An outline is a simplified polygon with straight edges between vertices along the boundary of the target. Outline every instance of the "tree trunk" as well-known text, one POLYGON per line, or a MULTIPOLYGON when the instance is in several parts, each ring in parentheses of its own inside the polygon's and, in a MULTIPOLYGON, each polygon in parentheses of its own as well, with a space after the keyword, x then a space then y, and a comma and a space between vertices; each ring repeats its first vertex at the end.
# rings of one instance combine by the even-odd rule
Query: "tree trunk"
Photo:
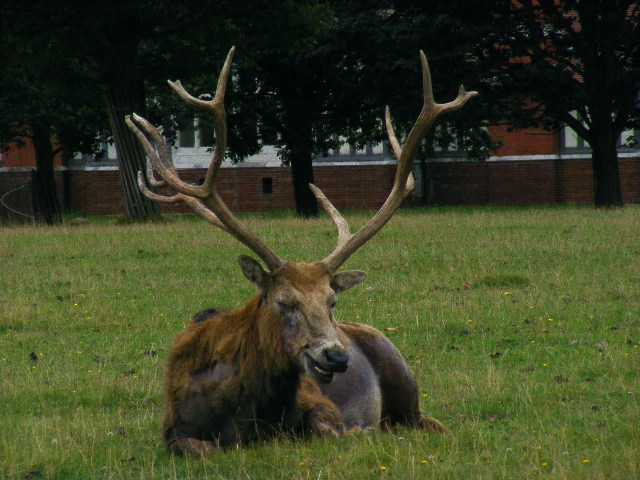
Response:
POLYGON ((124 121, 125 116, 134 113, 144 115, 145 106, 144 91, 141 81, 122 78, 117 82, 112 82, 106 96, 106 100, 111 128, 115 143, 125 207, 125 216, 127 220, 142 222, 154 219, 159 216, 159 210, 156 204, 145 197, 140 190, 137 184, 137 175, 139 171, 145 171, 145 155, 141 146, 124 121))
POLYGON ((56 192, 56 186, 54 174, 54 153, 51 141, 51 133, 48 125, 45 123, 34 122, 31 126, 32 132, 32 141, 34 146, 36 163, 36 171, 32 173, 31 185, 32 199, 34 217, 36 222, 50 225, 62 223, 61 212, 59 203, 56 192))
POLYGON ((292 156, 291 161, 291 168, 294 191, 294 195, 297 214, 304 218, 312 218, 318 216, 318 205, 315 197, 309 188, 309 184, 314 182, 312 156, 310 152, 301 152, 296 156, 292 156))
POLYGON ((288 158, 290 163, 294 190, 294 195, 297 214, 304 218, 313 218, 318 217, 318 206, 316 198, 309 187, 309 183, 314 183, 313 164, 313 152, 312 129, 307 117, 302 111, 290 112, 289 122, 285 138, 288 149, 288 158))
POLYGON ((593 124, 592 132, 593 136, 592 153, 592 161, 594 184, 594 202, 596 207, 614 208, 623 206, 617 149, 617 137, 614 132, 612 126, 605 122, 600 125, 593 124))

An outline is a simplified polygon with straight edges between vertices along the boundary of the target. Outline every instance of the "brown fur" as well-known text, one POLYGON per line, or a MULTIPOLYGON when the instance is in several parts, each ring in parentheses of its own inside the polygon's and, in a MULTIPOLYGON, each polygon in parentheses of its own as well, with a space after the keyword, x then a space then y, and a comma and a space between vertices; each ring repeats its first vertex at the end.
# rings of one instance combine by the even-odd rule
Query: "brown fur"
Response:
POLYGON ((191 324, 176 336, 167 363, 165 374, 165 409, 163 421, 164 438, 169 451, 178 454, 203 454, 218 446, 244 444, 280 433, 342 434, 364 428, 402 424, 437 431, 444 430, 440 422, 422 417, 415 381, 407 366, 391 343, 379 331, 367 326, 348 323, 336 323, 327 304, 343 286, 321 264, 287 264, 280 272, 268 273, 243 265, 244 274, 257 285, 259 293, 240 309, 229 312, 212 310, 196 316, 191 324), (343 373, 335 373, 331 383, 319 382, 309 371, 307 354, 322 360, 314 350, 317 342, 324 353, 329 349, 350 354, 349 369, 343 373), (290 313, 283 301, 296 305, 296 314, 290 313))

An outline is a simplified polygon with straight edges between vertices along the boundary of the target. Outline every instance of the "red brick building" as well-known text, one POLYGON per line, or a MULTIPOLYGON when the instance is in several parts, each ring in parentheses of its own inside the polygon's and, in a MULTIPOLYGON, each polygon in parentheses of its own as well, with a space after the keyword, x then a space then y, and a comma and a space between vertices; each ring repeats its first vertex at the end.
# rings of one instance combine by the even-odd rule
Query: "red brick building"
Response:
MULTIPOLYGON (((502 140, 503 146, 486 162, 461 161, 460 156, 442 154, 432 161, 415 163, 416 189, 411 202, 443 205, 520 205, 564 203, 591 204, 593 200, 593 183, 590 154, 580 140, 570 130, 554 134, 532 129, 509 132, 503 127, 492 127, 489 134, 502 140)), ((317 159, 314 168, 316 182, 338 208, 362 209, 379 207, 386 197, 393 182, 395 163, 384 147, 370 147, 360 152, 345 146, 326 157, 317 159)), ((234 211, 263 211, 294 208, 290 168, 281 167, 274 151, 266 149, 262 154, 251 158, 239 166, 225 165, 219 176, 219 191, 234 211)), ((109 214, 118 215, 124 212, 117 167, 112 151, 107 161, 95 162, 90 158, 76 158, 63 163, 59 158, 56 163, 58 195, 65 208, 85 212, 89 215, 109 214)), ((0 157, 0 195, 8 207, 15 201, 18 188, 28 180, 30 169, 34 167, 33 149, 26 144, 23 148, 13 147, 0 157)), ((174 161, 184 179, 195 182, 202 178, 210 156, 198 131, 183 132, 180 148, 174 149, 174 161)), ((622 147, 619 154, 623 201, 627 204, 640 203, 640 150, 622 147)), ((186 211, 179 207, 163 207, 167 211, 186 211)), ((626 132, 625 137, 636 133, 626 132)))

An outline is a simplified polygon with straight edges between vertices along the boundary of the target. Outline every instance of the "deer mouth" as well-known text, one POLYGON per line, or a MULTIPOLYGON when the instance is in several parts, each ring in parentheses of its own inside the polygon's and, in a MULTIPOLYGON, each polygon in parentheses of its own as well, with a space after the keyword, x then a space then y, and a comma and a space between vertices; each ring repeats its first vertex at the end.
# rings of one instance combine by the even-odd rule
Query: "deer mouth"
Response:
POLYGON ((332 381, 334 372, 328 369, 307 354, 305 357, 305 369, 308 375, 315 379, 320 383, 327 384, 332 381))

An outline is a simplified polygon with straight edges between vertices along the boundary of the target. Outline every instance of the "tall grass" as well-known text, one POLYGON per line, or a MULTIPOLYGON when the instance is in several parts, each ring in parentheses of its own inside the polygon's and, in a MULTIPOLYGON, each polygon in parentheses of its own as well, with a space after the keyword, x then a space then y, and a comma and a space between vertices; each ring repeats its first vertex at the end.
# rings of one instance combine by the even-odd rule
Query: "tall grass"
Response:
MULTIPOLYGON (((162 479, 215 478, 336 479, 383 478, 627 479, 640 477, 640 214, 637 206, 609 212, 577 207, 548 208, 443 208, 400 211, 379 235, 352 257, 345 267, 365 270, 370 274, 366 283, 342 295, 336 312, 342 320, 367 323, 385 331, 409 363, 419 383, 425 412, 446 424, 451 432, 440 437, 406 429, 300 442, 280 440, 243 449, 220 452, 204 460, 172 458, 164 452, 159 436, 163 364, 172 338, 195 312, 210 306, 238 307, 254 293, 236 265, 235 256, 248 251, 228 236, 193 218, 177 218, 164 225, 117 226, 102 222, 79 228, 0 228, 0 478, 112 479, 129 478, 162 479)), ((248 225, 285 259, 313 261, 324 257, 335 246, 335 233, 329 221, 302 221, 285 214, 244 216, 248 225)), ((348 218, 355 227, 365 222, 369 213, 349 213, 348 218)))

